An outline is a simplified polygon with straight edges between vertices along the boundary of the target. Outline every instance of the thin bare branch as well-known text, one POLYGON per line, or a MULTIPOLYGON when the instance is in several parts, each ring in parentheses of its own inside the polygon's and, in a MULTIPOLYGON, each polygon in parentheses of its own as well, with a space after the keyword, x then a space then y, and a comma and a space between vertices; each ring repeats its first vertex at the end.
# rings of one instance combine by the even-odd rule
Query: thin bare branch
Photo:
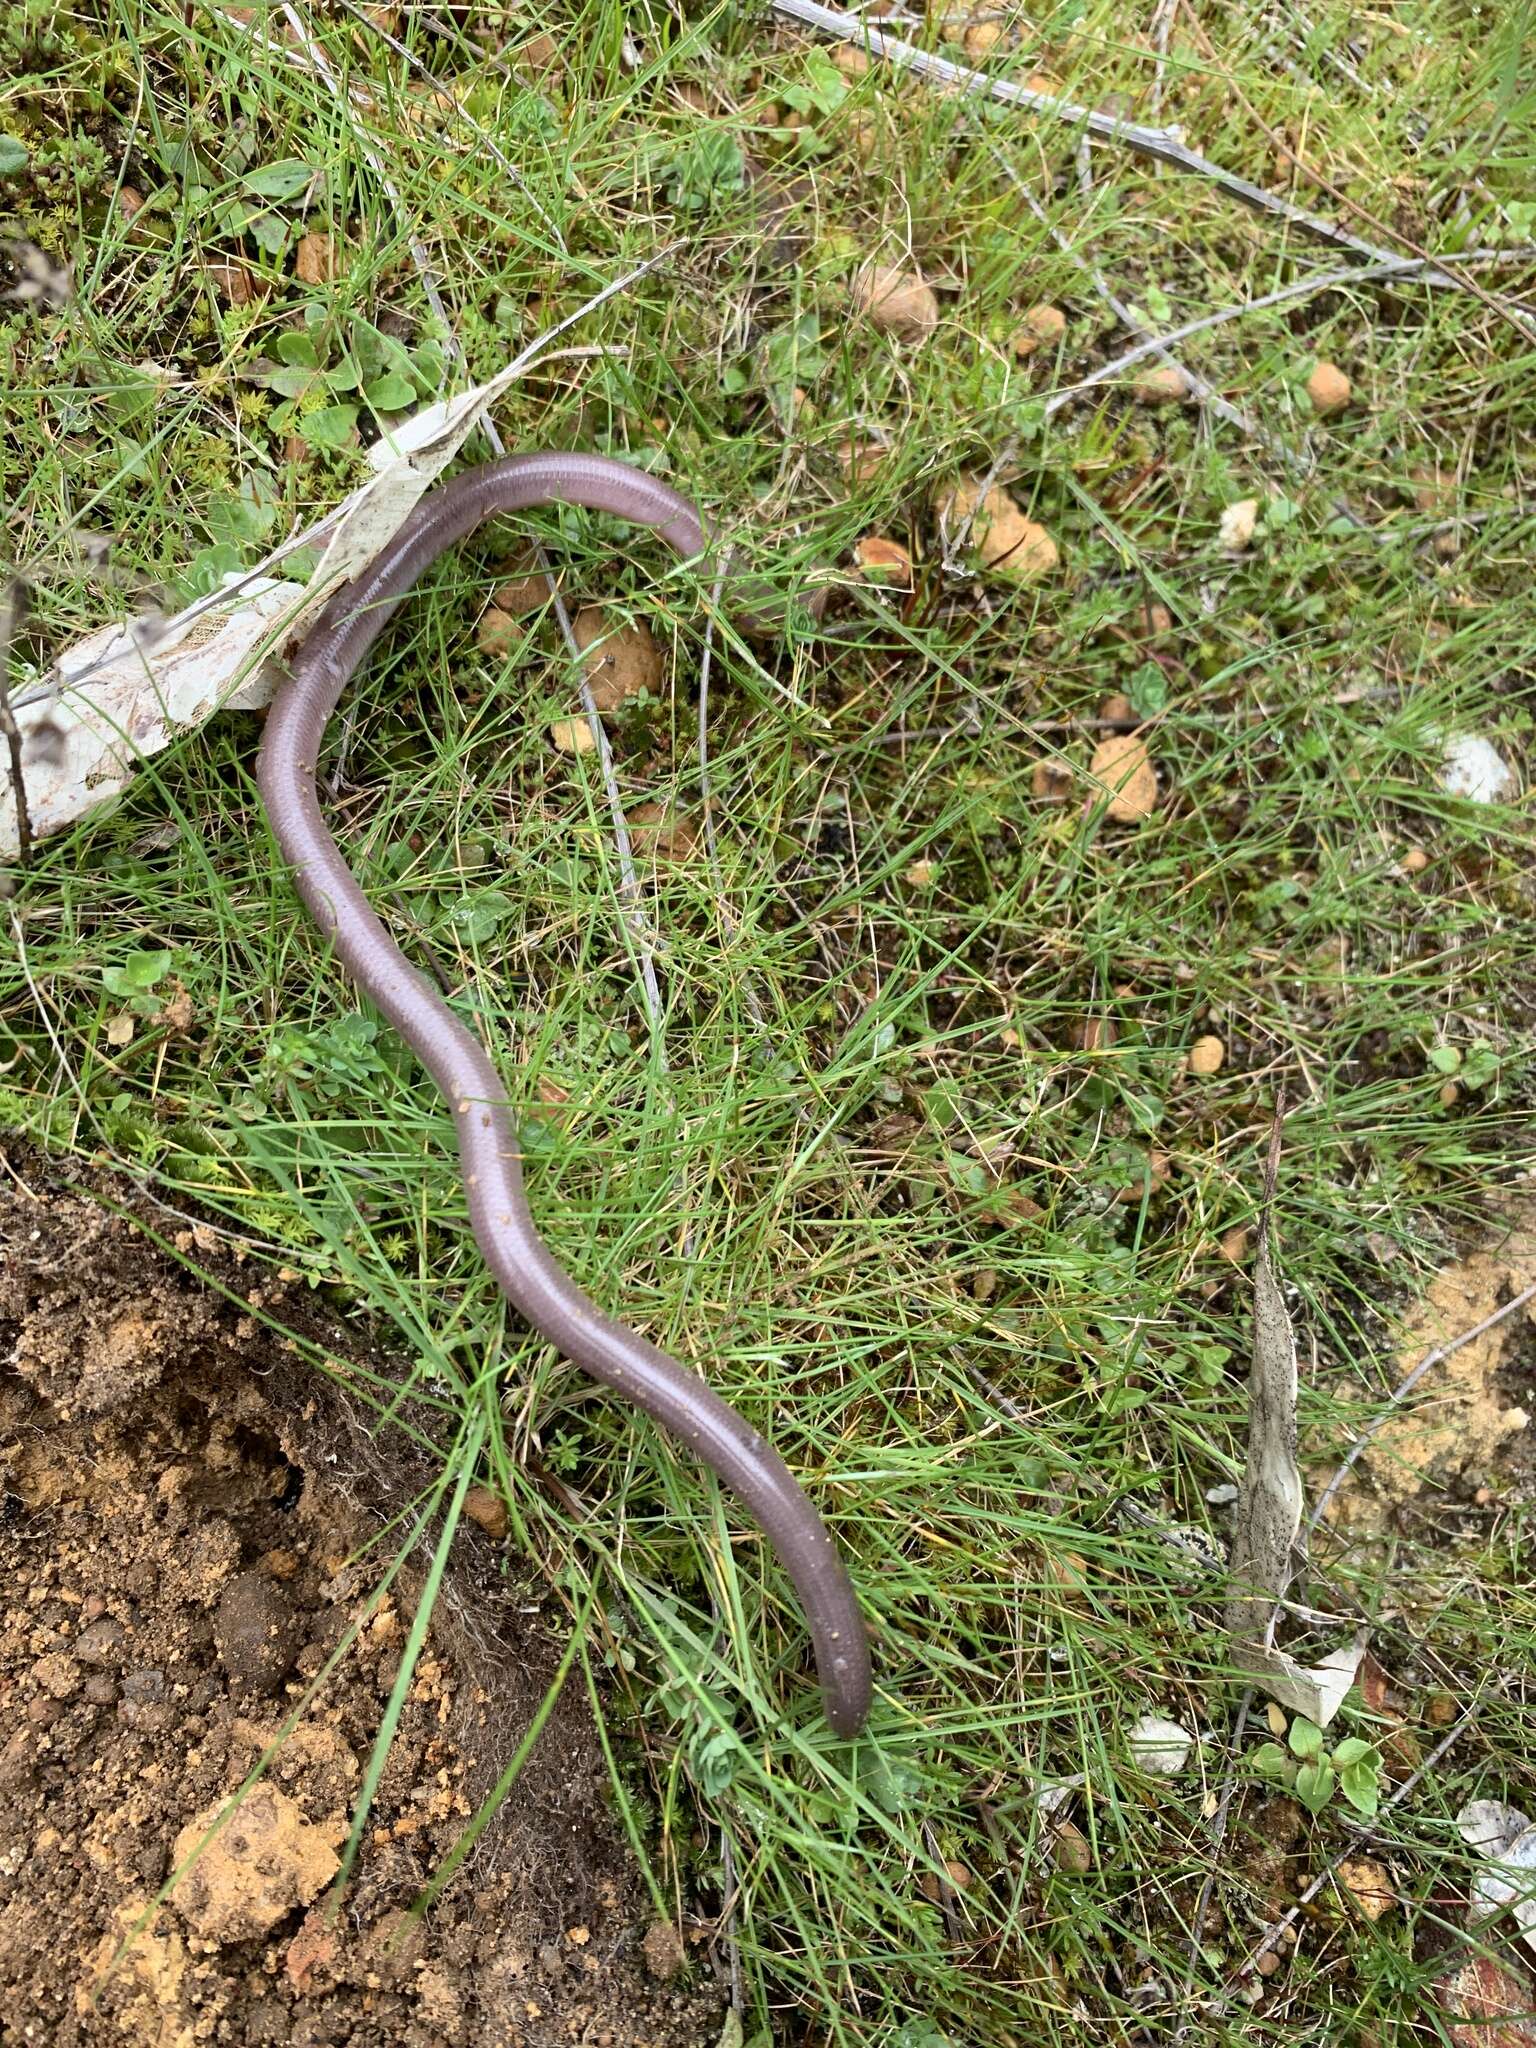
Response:
MULTIPOLYGON (((1427 261, 1414 257, 1385 257, 1381 261, 1354 267, 1314 272, 1253 300, 1203 315, 1133 347, 1076 382, 1053 393, 1045 403, 1046 418, 1052 417, 1092 387, 1115 380, 1138 363, 1196 335, 1233 321, 1332 289, 1342 290, 1390 279, 1433 281, 1427 261)), ((1536 248, 1518 251, 1478 252, 1480 259, 1533 260, 1536 248)))
POLYGON ((31 864, 33 839, 24 773, 22 736, 15 718, 8 687, 10 652, 20 600, 16 581, 12 578, 0 599, 0 734, 6 741, 9 773, 16 812, 19 865, 24 868, 31 864))
POLYGON ((1079 253, 1069 237, 1053 224, 1046 210, 996 145, 989 143, 990 152, 1033 214, 1058 246, 1088 280, 1122 324, 1186 379, 1192 395, 1200 404, 1267 451, 1285 467, 1303 473, 1311 467, 1303 455, 1268 434, 1191 367, 1175 355, 1162 337, 1149 333, 1130 306, 1118 297, 1100 271, 1079 253))
MULTIPOLYGON (((1099 141, 1114 144, 1208 182, 1251 209, 1275 215, 1300 231, 1378 263, 1393 261, 1389 251, 1251 181, 1186 146, 1177 128, 1145 126, 960 65, 883 31, 863 19, 812 0, 773 0, 774 12, 828 36, 856 45, 900 68, 972 95, 984 96, 1062 122, 1099 141)), ((1464 282, 1441 258, 1427 261, 1424 274, 1433 282, 1460 288, 1464 282)))

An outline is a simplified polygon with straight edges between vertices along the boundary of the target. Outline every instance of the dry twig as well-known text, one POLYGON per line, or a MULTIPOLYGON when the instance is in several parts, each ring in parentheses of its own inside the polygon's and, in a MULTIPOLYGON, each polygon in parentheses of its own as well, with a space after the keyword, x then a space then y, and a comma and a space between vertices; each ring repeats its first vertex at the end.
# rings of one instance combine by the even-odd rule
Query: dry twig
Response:
MULTIPOLYGON (((1042 93, 959 64, 884 32, 863 19, 812 0, 773 0, 774 12, 841 41, 852 43, 900 68, 974 95, 980 95, 1064 122, 1096 140, 1113 143, 1185 173, 1202 178, 1252 210, 1270 213, 1301 231, 1378 263, 1392 261, 1389 251, 1251 181, 1191 149, 1175 128, 1154 128, 1105 114, 1060 96, 1042 93)), ((1431 282, 1461 288, 1466 283, 1443 259, 1421 258, 1431 282)))

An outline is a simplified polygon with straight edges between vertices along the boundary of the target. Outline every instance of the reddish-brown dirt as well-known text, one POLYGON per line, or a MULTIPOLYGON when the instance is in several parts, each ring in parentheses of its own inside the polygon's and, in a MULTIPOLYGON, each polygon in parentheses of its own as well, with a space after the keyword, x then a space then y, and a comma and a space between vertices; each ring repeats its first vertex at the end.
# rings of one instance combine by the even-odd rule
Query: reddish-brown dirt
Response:
POLYGON ((198 2043, 490 2048, 581 2042, 596 2048, 688 2048, 719 2036, 721 1998, 698 1966, 661 1978, 682 1953, 673 1930, 662 1932, 617 1836, 600 1747, 580 1683, 567 1687, 517 1786, 464 1868, 423 1922, 406 1913, 507 1759, 547 1687, 560 1651, 561 1611, 488 1534, 465 1525, 340 1911, 330 1911, 332 1875, 414 1607, 414 1559, 251 1792, 164 1903, 155 1900, 365 1608, 392 1553, 380 1529, 416 1495, 432 1469, 400 1432, 378 1435, 249 1310, 252 1294, 342 1348, 312 1302, 274 1298, 272 1282, 203 1241, 191 1247, 240 1298, 203 1286, 127 1221, 76 1195, 46 1194, 25 1162, 0 1193, 0 1483, 0 2042, 189 2048, 198 2043))

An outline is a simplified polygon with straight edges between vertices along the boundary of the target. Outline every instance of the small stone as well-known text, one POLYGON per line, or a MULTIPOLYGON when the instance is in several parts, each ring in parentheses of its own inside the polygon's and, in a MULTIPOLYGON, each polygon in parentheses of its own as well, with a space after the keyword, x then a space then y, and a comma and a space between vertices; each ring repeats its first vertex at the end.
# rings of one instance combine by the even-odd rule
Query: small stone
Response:
POLYGON ((1512 798, 1518 789, 1518 778, 1514 770, 1487 738, 1480 734, 1461 734, 1446 741, 1444 766, 1439 779, 1441 788, 1450 795, 1481 803, 1499 802, 1512 798))
POLYGON ((1176 364, 1161 364, 1149 370, 1137 378, 1132 388, 1134 398, 1143 405, 1156 407, 1186 403, 1193 394, 1193 386, 1186 372, 1176 364))
POLYGON ((1013 333, 1010 344, 1015 355, 1026 360, 1042 347, 1057 348, 1064 339, 1068 323, 1063 310, 1049 303, 1039 303, 1027 309, 1018 328, 1013 333))
POLYGON ((1339 1877, 1349 1893, 1352 1905, 1367 1922, 1376 1923, 1397 1904, 1397 1898, 1384 1867, 1371 1858, 1346 1859, 1339 1863, 1339 1877))
POLYGON ((1213 1034, 1206 1034, 1198 1038, 1191 1047, 1188 1056, 1188 1066, 1190 1073, 1202 1078, 1213 1076, 1219 1072, 1224 1063, 1226 1049, 1222 1040, 1213 1034))
POLYGON ((1071 1821, 1063 1821, 1056 1828, 1050 1840, 1050 1855, 1057 1869, 1079 1874, 1088 1872, 1094 1866, 1091 1842, 1071 1821))
MULTIPOLYGON (((1089 768, 1092 778, 1110 793, 1105 813, 1109 820, 1120 823, 1138 823, 1153 815, 1158 801, 1157 777, 1144 742, 1136 735, 1117 735, 1106 739, 1096 748, 1089 768)), ((1104 801, 1101 792, 1097 791, 1089 799, 1091 808, 1104 801)))
POLYGON ((1228 505, 1222 511, 1219 528, 1219 542, 1224 551, 1231 553, 1243 553, 1250 545, 1256 532, 1260 506, 1257 498, 1247 498, 1228 505))
POLYGON ((1351 403, 1352 387, 1349 379, 1336 365, 1324 360, 1316 364, 1307 380, 1306 389, 1315 411, 1322 416, 1329 416, 1346 408, 1351 403))
POLYGON ((1140 1718, 1128 1732, 1127 1743, 1135 1761, 1143 1770, 1158 1776, 1175 1777, 1185 1770, 1195 1738, 1179 1724, 1159 1716, 1148 1715, 1140 1718))
POLYGON ((262 1696, 276 1695, 293 1666, 302 1637, 288 1598, 268 1579, 258 1572, 245 1572, 230 1580, 221 1593, 215 1613, 214 1640, 222 1666, 236 1686, 262 1696))
POLYGON ((91 1622, 75 1639, 72 1650, 78 1661, 89 1666, 102 1667, 114 1666, 121 1662, 125 1634, 122 1624, 114 1618, 105 1617, 91 1622))
POLYGON ((1118 693, 1106 697, 1100 705, 1099 714, 1100 721, 1107 724, 1130 724, 1135 722, 1134 708, 1127 696, 1118 693))
POLYGON ((77 1694, 82 1682, 81 1673, 73 1658, 61 1652, 51 1652, 38 1659, 32 1666, 32 1675, 46 1694, 55 1700, 65 1701, 77 1694))
POLYGON ((116 1049, 122 1049, 132 1042, 136 1027, 136 1020, 132 1012, 124 1010, 112 1019, 108 1026, 106 1034, 107 1042, 116 1049))
POLYGON ((870 262, 861 267, 852 285, 853 305, 879 329, 901 340, 916 342, 926 339, 939 325, 940 311, 936 295, 916 272, 870 262))
POLYGON ((537 565, 532 551, 525 551, 522 555, 502 565, 503 571, 513 572, 491 592, 491 603, 500 611, 516 617, 522 617, 541 608, 551 597, 550 580, 537 565))
POLYGON ((986 21, 974 24, 965 30, 962 40, 963 53, 973 62, 980 62, 990 55, 1005 38, 1006 32, 1002 24, 995 21, 986 21))
POLYGON ((1273 1975, 1280 1969, 1282 1960, 1277 1950, 1271 1948, 1265 1950, 1258 1959, 1255 1966, 1261 1976, 1267 1978, 1273 1975))
POLYGON ((1429 865, 1429 855, 1422 846, 1412 845, 1405 849, 1400 862, 1402 872, 1409 875, 1416 875, 1425 871, 1429 865))
POLYGON ((1224 1232, 1218 1242, 1218 1250, 1221 1257, 1234 1266, 1243 1264, 1247 1258, 1251 1242, 1251 1229, 1245 1225, 1234 1225, 1224 1232))
POLYGON ((120 217, 125 221, 131 221, 143 209, 144 197, 135 187, 126 184, 117 189, 116 202, 120 217))
POLYGON ((468 1518, 495 1540, 499 1540, 506 1535, 509 1525, 508 1511, 502 1498, 485 1485, 473 1485, 465 1496, 464 1511, 468 1518))

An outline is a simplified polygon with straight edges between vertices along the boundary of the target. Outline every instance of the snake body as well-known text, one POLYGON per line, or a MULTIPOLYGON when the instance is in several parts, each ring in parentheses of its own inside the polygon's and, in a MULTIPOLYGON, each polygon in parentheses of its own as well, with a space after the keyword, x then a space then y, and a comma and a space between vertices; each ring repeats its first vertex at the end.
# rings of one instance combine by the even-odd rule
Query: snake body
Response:
POLYGON ((424 569, 490 515, 559 502, 578 504, 655 530, 685 560, 703 553, 708 538, 696 507, 661 482, 616 460, 589 454, 528 454, 491 462, 429 492, 374 562, 328 600, 297 653, 267 715, 257 775, 268 819, 302 900, 357 986, 414 1049, 452 1109, 471 1226, 483 1256, 507 1298, 524 1318, 595 1379, 641 1409, 708 1465, 760 1523, 798 1592, 812 1638, 827 1720, 839 1735, 855 1735, 868 1712, 871 1682, 866 1635, 852 1583, 827 1529, 778 1452, 697 1375, 597 1307, 554 1258, 534 1226, 523 1187, 517 1138, 503 1087, 483 1047, 412 967, 379 921, 325 826, 317 797, 316 770, 327 722, 346 684, 424 569))

